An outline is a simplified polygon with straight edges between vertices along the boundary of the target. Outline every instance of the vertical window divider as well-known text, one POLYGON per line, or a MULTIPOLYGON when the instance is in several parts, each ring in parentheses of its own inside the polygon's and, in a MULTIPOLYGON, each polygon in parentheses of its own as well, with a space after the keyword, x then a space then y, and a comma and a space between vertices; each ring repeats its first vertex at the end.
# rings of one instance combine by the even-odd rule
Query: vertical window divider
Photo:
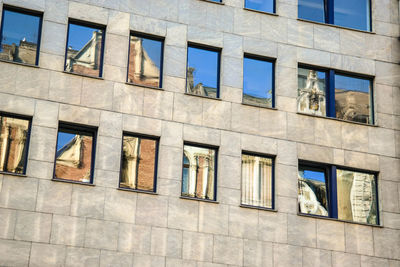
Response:
POLYGON ((336 112, 335 107, 335 74, 334 70, 329 70, 327 74, 328 78, 327 90, 327 99, 326 97, 327 105, 327 116, 330 117, 334 118, 336 117, 335 112, 336 112))
POLYGON ((324 6, 327 6, 328 11, 327 12, 327 23, 332 24, 334 24, 334 0, 326 0, 327 2, 328 3, 324 6))
POLYGON ((329 178, 330 183, 329 190, 331 205, 329 205, 331 208, 330 213, 330 217, 334 218, 338 218, 338 212, 337 193, 337 177, 336 166, 333 166, 329 167, 329 178))

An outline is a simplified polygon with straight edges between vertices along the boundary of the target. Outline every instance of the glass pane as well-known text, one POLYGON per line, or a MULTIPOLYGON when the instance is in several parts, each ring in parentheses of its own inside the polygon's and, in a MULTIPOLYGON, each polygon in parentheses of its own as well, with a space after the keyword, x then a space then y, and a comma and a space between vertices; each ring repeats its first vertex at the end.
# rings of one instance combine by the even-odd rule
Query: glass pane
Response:
POLYGON ((0 116, 0 171, 14 173, 22 174, 25 172, 26 154, 28 148, 26 144, 27 144, 27 140, 29 128, 29 121, 27 120, 8 117, 4 116, 0 116))
POLYGON ((184 145, 184 156, 188 158, 189 164, 183 163, 183 170, 182 195, 197 198, 215 200, 214 192, 215 166, 215 162, 216 150, 212 149, 197 147, 188 145, 184 145))
POLYGON ((334 0, 334 24, 346 27, 358 29, 368 31, 370 31, 370 0, 334 0))
POLYGON ((242 204, 270 208, 272 208, 272 159, 264 157, 247 155, 242 155, 242 204))
POLYGON ((273 13, 274 11, 274 1, 272 0, 246 0, 245 3, 245 7, 251 9, 267 12, 273 13))
POLYGON ((325 72, 304 68, 298 68, 298 94, 297 99, 298 111, 301 112, 321 116, 326 116, 326 74, 325 72))
POLYGON ((298 16, 299 18, 318 22, 325 23, 325 9, 324 0, 299 0, 298 5, 298 16))
POLYGON ((339 75, 335 75, 335 101, 336 117, 342 119, 346 120, 372 124, 373 123, 372 116, 372 99, 370 96, 371 80, 339 75))
POLYGON ((338 215, 338 219, 371 224, 377 224, 377 207, 376 190, 375 175, 366 173, 351 171, 337 169, 337 181, 338 215))
POLYGON ((0 59, 35 65, 36 63, 38 44, 40 23, 41 19, 39 16, 35 16, 13 11, 4 10, 3 24, 0 52, 0 59))
POLYGON ((300 166, 298 174, 298 195, 299 209, 301 213, 311 214, 316 215, 324 216, 328 216, 328 199, 326 181, 325 173, 324 169, 311 168, 305 167, 300 166))
POLYGON ((140 138, 128 136, 123 136, 123 149, 121 175, 120 187, 150 191, 154 191, 155 160, 157 142, 156 140, 140 138))
POLYGON ((189 93, 206 96, 213 97, 219 97, 218 89, 219 67, 219 52, 201 49, 192 47, 188 47, 188 53, 187 76, 187 92, 189 93))
POLYGON ((273 63, 266 61, 249 58, 244 57, 243 84, 243 103, 251 104, 259 106, 272 107, 273 105, 273 63))
POLYGON ((160 87, 160 77, 162 49, 162 42, 160 41, 135 36, 131 36, 130 41, 129 67, 128 74, 128 82, 148 86, 156 87, 160 87))
POLYGON ((91 169, 92 159, 93 139, 93 135, 85 133, 81 133, 73 131, 59 130, 58 134, 56 160, 55 178, 88 183, 91 183, 91 169))
POLYGON ((95 76, 101 76, 102 61, 103 53, 102 55, 103 30, 99 29, 99 28, 83 26, 70 23, 69 26, 67 53, 66 65, 65 67, 66 71, 72 72, 84 75, 95 76))

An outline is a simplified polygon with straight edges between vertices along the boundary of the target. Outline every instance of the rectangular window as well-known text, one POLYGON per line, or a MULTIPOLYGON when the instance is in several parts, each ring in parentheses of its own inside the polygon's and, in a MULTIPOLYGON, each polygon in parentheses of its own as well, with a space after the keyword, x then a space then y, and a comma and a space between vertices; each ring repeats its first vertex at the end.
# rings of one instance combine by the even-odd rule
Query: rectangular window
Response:
POLYGON ((245 0, 245 8, 270 13, 275 13, 275 1, 273 0, 245 0))
POLYGON ((335 70, 321 70, 314 68, 300 66, 298 70, 298 94, 297 98, 298 112, 321 116, 325 116, 351 121, 368 124, 374 124, 373 107, 373 97, 372 82, 371 78, 366 78, 337 73, 335 70))
POLYGON ((54 179, 67 180, 82 183, 93 183, 94 160, 95 154, 96 130, 91 128, 74 125, 64 124, 60 124, 58 132, 55 164, 54 179))
POLYGON ((162 76, 163 46, 163 42, 160 38, 148 37, 143 36, 135 33, 130 36, 129 56, 128 71, 128 82, 131 83, 145 86, 161 88, 162 86, 162 76))
POLYGON ((0 172, 12 173, 17 174, 25 174, 26 170, 27 158, 28 152, 31 123, 30 119, 26 119, 15 116, 3 114, 0 113, 0 172))
POLYGON ((220 49, 212 48, 206 48, 194 45, 188 45, 187 66, 187 93, 210 97, 215 98, 219 98, 220 60, 220 49))
POLYGON ((37 12, 24 10, 5 6, 3 10, 0 37, 0 59, 15 62, 33 65, 38 65, 40 40, 41 36, 42 14, 37 12))
POLYGON ((298 173, 298 201, 300 213, 335 218, 344 221, 348 221, 375 225, 379 224, 378 211, 376 174, 364 171, 355 171, 343 169, 335 166, 317 164, 313 163, 300 163, 298 173))
POLYGON ((68 25, 68 33, 65 64, 65 71, 83 75, 98 77, 102 77, 102 71, 104 48, 105 27, 81 22, 70 21, 68 25))
POLYGON ((181 196, 201 199, 216 200, 216 179, 217 149, 207 147, 184 144, 183 163, 182 195, 181 196))
POLYGON ((339 0, 299 0, 298 7, 298 18, 324 23, 326 23, 367 31, 371 31, 370 0, 355 0, 351 1, 339 0))
POLYGON ((156 168, 158 149, 158 139, 145 137, 141 137, 124 134, 123 139, 122 156, 120 180, 120 188, 135 190, 155 192, 156 184, 156 168))
POLYGON ((241 204, 244 205, 259 207, 272 209, 274 208, 273 189, 274 184, 273 179, 273 159, 269 157, 247 154, 242 154, 242 189, 241 204))
POLYGON ((245 55, 243 65, 243 103, 257 106, 266 107, 274 107, 274 63, 268 60, 258 58, 253 56, 245 55))

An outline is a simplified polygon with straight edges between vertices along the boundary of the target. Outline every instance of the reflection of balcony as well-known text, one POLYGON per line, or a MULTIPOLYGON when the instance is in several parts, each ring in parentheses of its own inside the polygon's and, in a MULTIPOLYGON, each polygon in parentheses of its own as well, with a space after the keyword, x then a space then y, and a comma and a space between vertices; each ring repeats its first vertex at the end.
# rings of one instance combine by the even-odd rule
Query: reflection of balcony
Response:
POLYGON ((37 46, 35 43, 28 42, 23 40, 21 40, 17 46, 15 43, 11 44, 2 44, 2 48, 0 54, 0 59, 3 60, 11 61, 20 63, 24 63, 33 65, 36 64, 36 60, 37 46))

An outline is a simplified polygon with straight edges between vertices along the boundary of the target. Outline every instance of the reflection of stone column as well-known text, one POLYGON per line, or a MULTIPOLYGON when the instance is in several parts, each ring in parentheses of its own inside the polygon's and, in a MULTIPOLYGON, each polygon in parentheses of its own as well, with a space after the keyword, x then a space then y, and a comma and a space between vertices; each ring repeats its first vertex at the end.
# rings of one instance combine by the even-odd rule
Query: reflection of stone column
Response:
POLYGON ((1 146, 1 155, 0 170, 7 171, 7 167, 8 163, 7 164, 9 151, 10 141, 10 137, 11 127, 9 126, 3 125, 2 130, 2 137, 3 135, 1 146))

